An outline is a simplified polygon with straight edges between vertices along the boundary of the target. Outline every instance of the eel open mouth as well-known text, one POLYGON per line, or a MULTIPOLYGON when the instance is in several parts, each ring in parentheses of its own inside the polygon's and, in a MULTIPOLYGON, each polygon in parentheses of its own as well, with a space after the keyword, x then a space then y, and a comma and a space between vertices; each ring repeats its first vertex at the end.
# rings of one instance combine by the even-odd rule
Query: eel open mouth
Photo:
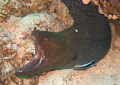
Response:
POLYGON ((34 57, 31 61, 21 68, 16 70, 16 74, 23 73, 23 72, 27 72, 34 69, 39 66, 43 63, 45 58, 44 53, 40 45, 39 44, 39 43, 35 37, 33 36, 32 35, 33 42, 34 40, 35 49, 35 53, 34 57))

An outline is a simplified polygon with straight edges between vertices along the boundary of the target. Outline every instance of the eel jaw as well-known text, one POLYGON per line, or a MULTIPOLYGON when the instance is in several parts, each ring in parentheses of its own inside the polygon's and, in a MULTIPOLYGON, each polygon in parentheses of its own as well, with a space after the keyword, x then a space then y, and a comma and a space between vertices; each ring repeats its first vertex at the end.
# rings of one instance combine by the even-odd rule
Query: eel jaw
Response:
MULTIPOLYGON (((30 71, 35 69, 43 63, 45 58, 44 53, 40 45, 39 44, 39 43, 35 37, 33 35, 32 38, 34 40, 35 48, 35 52, 36 50, 34 57, 31 61, 21 68, 16 70, 15 74, 17 75, 15 76, 22 76, 20 74, 28 72, 29 74, 30 71)), ((26 75, 25 74, 25 76, 26 76, 26 75)))

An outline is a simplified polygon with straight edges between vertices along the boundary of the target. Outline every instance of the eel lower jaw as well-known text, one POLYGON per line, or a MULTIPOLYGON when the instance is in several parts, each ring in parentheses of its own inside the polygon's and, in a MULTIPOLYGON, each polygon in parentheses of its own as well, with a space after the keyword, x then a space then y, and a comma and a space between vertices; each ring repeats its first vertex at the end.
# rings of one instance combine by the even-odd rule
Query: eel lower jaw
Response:
POLYGON ((44 53, 41 47, 36 39, 35 37, 34 41, 35 47, 35 52, 36 50, 34 58, 28 63, 24 66, 21 68, 16 70, 16 75, 19 74, 26 72, 28 72, 36 68, 41 65, 44 61, 45 58, 44 53))

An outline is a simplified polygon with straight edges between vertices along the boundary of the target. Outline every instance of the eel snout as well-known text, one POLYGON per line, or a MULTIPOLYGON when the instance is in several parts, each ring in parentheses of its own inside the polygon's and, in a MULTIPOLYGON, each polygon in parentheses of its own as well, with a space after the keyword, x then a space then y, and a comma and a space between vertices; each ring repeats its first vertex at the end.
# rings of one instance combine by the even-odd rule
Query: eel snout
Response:
POLYGON ((39 66, 44 62, 44 59, 45 59, 44 53, 36 38, 34 36, 32 36, 32 39, 33 39, 35 46, 35 55, 34 55, 34 58, 31 61, 21 68, 16 70, 16 72, 15 72, 16 76, 22 76, 24 74, 24 75, 26 74, 27 75, 27 73, 29 73, 31 71, 37 68, 39 66), (24 73, 25 73, 25 74, 24 73))

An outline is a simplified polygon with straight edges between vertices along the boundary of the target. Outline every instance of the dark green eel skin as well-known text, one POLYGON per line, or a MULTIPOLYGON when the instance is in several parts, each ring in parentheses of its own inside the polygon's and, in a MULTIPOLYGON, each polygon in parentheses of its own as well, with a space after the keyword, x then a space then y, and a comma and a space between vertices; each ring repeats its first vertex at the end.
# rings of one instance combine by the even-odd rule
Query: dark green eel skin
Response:
POLYGON ((85 67, 85 68, 96 64, 93 62, 97 62, 101 60, 106 55, 110 48, 111 42, 111 32, 109 24, 106 17, 104 17, 104 15, 98 13, 98 8, 90 3, 86 5, 84 5, 86 4, 80 5, 81 2, 77 0, 62 0, 63 3, 67 6, 70 13, 74 20, 74 25, 71 27, 59 32, 55 33, 56 32, 38 31, 33 31, 32 36, 33 39, 35 43, 36 50, 35 57, 27 64, 23 67, 19 69, 16 70, 15 75, 19 77, 27 77, 36 74, 55 69, 69 68, 73 68, 80 69, 85 67))

